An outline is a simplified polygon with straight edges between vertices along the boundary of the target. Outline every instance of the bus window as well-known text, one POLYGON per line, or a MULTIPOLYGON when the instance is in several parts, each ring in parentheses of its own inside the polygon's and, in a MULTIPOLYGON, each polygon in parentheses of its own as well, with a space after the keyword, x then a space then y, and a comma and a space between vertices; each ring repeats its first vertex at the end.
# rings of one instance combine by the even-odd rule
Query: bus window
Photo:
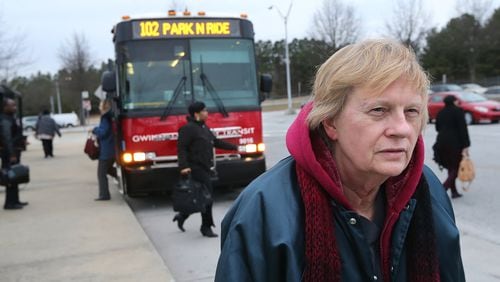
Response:
MULTIPOLYGON (((189 55, 187 51, 187 42, 184 40, 172 40, 167 42, 163 41, 152 41, 142 42, 136 41, 127 43, 124 47, 125 51, 125 55, 123 67, 123 72, 128 84, 126 90, 122 92, 124 109, 164 108, 174 96, 175 89, 180 87, 180 94, 190 93, 189 84, 185 83, 184 76, 189 75, 189 55)), ((174 107, 185 107, 186 104, 181 94, 174 103, 174 107)))
POLYGON ((192 73, 195 99, 204 101, 208 107, 212 107, 216 105, 214 99, 220 98, 225 107, 233 107, 251 105, 258 105, 258 94, 256 78, 256 71, 255 67, 252 41, 243 39, 192 39, 191 44, 192 73), (206 84, 210 84, 218 98, 209 92, 206 84), (202 78, 204 74, 205 82, 202 78))

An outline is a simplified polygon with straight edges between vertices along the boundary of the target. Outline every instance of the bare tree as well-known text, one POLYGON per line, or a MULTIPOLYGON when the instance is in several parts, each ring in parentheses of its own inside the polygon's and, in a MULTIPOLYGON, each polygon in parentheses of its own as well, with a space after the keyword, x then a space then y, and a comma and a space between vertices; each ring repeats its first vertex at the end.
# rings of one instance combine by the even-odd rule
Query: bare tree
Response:
POLYGON ((62 63, 62 67, 70 72, 74 72, 83 73, 92 65, 92 61, 88 42, 86 38, 83 34, 79 34, 75 33, 72 38, 72 39, 67 41, 64 45, 60 47, 58 55, 62 63))
POLYGON ((492 0, 457 0, 455 8, 459 15, 468 14, 473 16, 483 25, 488 18, 491 11, 492 5, 492 0))
POLYGON ((2 19, 1 14, 0 15, 0 26, 3 26, 0 30, 0 82, 7 82, 13 77, 17 74, 17 71, 31 63, 31 59, 29 57, 26 53, 25 37, 19 36, 13 36, 5 32, 9 28, 4 28, 6 26, 2 19))
POLYGON ((88 84, 88 75, 92 65, 92 62, 89 45, 84 35, 75 33, 72 38, 65 43, 59 50, 58 54, 61 61, 63 69, 58 72, 58 76, 56 78, 56 83, 60 84, 61 89, 65 88, 65 100, 69 105, 70 109, 80 111, 80 115, 82 124, 85 124, 84 112, 82 108, 81 99, 81 94, 84 91, 89 91, 91 87, 97 87, 96 85, 90 86, 88 84))
POLYGON ((360 20, 353 6, 348 4, 344 4, 342 0, 323 0, 322 6, 314 13, 313 20, 314 27, 312 28, 313 32, 312 37, 327 42, 332 48, 336 50, 346 45, 354 42, 358 39, 360 31, 360 20))
POLYGON ((424 9, 422 0, 401 0, 397 1, 394 1, 394 5, 392 18, 385 23, 387 34, 413 49, 418 54, 420 54, 425 43, 425 38, 427 33, 430 29, 430 14, 424 9))

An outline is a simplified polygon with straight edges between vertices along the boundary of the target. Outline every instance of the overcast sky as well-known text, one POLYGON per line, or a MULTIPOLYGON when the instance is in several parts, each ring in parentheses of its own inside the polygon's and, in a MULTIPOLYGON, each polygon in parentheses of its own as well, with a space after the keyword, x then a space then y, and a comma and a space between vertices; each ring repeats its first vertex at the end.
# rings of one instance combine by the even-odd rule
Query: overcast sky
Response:
MULTIPOLYGON (((26 75, 40 71, 54 73, 60 68, 61 64, 57 54, 60 49, 67 44, 75 33, 83 34, 91 47, 90 52, 96 64, 113 57, 113 48, 110 31, 113 25, 120 21, 121 16, 166 11, 172 7, 172 0, 87 0, 83 1, 73 0, 47 0, 43 1, 31 0, 0 0, 0 14, 2 33, 11 36, 17 34, 24 35, 27 53, 34 63, 19 72, 26 75)), ((256 40, 270 40, 275 41, 284 38, 284 22, 276 10, 269 10, 268 6, 275 5, 285 15, 291 0, 176 0, 175 4, 182 9, 186 7, 193 12, 202 10, 208 12, 221 12, 237 16, 241 13, 247 13, 254 26, 256 40)), ((383 32, 385 21, 391 17, 393 0, 348 0, 344 2, 352 3, 363 20, 362 24, 365 37, 375 37, 383 32)), ((309 37, 314 12, 319 9, 323 0, 294 0, 289 17, 288 26, 288 39, 309 37)), ((455 0, 424 0, 426 8, 432 15, 432 22, 434 26, 442 27, 452 17, 456 16, 455 0)), ((493 0, 495 8, 500 6, 500 0, 493 0)))

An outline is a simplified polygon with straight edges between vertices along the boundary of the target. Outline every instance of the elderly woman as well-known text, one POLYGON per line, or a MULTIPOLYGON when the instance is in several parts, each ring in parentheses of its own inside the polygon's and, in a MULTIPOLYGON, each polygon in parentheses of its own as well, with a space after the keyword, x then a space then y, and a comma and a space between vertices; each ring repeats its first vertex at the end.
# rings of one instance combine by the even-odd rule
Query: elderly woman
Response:
POLYGON ((288 131, 286 140, 291 156, 283 160, 248 186, 238 198, 223 220, 222 227, 222 248, 215 281, 465 281, 460 251, 459 238, 450 201, 436 176, 424 164, 424 146, 421 134, 427 121, 427 95, 428 79, 418 63, 413 52, 397 42, 382 39, 365 41, 347 46, 334 54, 319 69, 315 79, 312 102, 304 107, 288 131))

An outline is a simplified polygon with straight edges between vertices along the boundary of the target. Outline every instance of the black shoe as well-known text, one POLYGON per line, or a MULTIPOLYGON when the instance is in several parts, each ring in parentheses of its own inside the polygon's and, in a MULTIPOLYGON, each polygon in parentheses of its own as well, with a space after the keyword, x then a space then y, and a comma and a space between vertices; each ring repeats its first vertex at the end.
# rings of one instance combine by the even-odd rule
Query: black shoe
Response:
POLYGON ((7 210, 11 210, 22 209, 23 207, 23 205, 17 204, 6 204, 5 206, 4 204, 4 209, 7 210))
POLYGON ((463 195, 459 193, 454 193, 456 194, 452 194, 452 198, 459 198, 463 196, 463 195))
POLYGON ((218 234, 214 233, 211 228, 210 226, 201 226, 200 230, 203 236, 211 238, 218 237, 218 234))
POLYGON ((29 204, 28 202, 22 202, 20 201, 16 203, 19 205, 25 206, 29 204))
POLYGON ((100 198, 96 198, 95 201, 107 201, 111 199, 110 197, 98 197, 100 198))
POLYGON ((173 219, 173 222, 177 221, 178 228, 183 232, 185 232, 185 228, 184 230, 183 225, 186 219, 185 217, 178 213, 178 214, 175 215, 173 219))

